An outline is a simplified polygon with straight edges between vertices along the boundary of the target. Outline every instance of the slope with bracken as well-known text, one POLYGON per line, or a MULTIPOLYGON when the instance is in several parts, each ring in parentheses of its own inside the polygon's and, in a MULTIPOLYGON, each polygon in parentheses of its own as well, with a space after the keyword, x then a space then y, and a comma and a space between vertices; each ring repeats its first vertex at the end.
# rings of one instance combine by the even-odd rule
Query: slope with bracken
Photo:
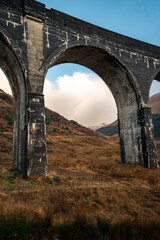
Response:
MULTIPOLYGON (((86 129, 74 122, 69 121, 57 114, 47 109, 46 110, 47 133, 48 165, 49 169, 48 178, 36 178, 22 179, 20 175, 14 178, 7 170, 11 167, 12 137, 11 124, 8 118, 3 119, 7 114, 10 118, 12 114, 12 108, 9 96, 4 94, 1 90, 1 94, 0 120, 1 128, 6 130, 0 133, 0 201, 1 215, 9 220, 13 215, 18 219, 29 216, 33 220, 36 215, 36 219, 51 219, 52 223, 62 223, 68 219, 72 219, 78 215, 83 215, 87 218, 89 222, 95 222, 97 217, 103 218, 112 223, 124 221, 127 225, 132 221, 148 223, 158 222, 160 218, 159 204, 160 200, 160 169, 149 170, 138 166, 133 166, 125 164, 121 164, 120 157, 119 141, 117 136, 109 137, 102 137, 86 129)), ((133 230, 137 232, 136 225, 133 230)))
MULTIPOLYGON (((78 146, 80 141, 84 138, 88 138, 92 136, 96 138, 103 137, 105 142, 106 137, 99 133, 82 126, 73 120, 68 120, 59 114, 45 107, 46 117, 46 136, 48 151, 48 159, 50 159, 50 155, 53 151, 52 152, 52 148, 54 148, 54 154, 51 155, 56 158, 56 150, 59 157, 58 152, 63 150, 64 155, 69 153, 65 153, 64 149, 69 147, 71 142, 78 146), (57 138, 61 140, 61 144, 58 145, 55 151, 55 143, 57 138)), ((5 163, 6 166, 9 165, 11 166, 12 152, 12 142, 13 120, 13 98, 2 90, 0 90, 0 146, 1 158, 1 162, 5 163)))

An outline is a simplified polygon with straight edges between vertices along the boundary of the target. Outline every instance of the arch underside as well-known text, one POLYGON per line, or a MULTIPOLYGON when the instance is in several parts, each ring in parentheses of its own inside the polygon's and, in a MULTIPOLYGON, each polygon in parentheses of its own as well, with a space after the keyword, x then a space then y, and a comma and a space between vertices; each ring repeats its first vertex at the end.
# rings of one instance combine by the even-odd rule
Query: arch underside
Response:
POLYGON ((160 70, 155 77, 154 79, 160 82, 160 70))
POLYGON ((77 46, 60 53, 56 58, 54 55, 54 60, 50 63, 50 67, 58 64, 65 63, 76 63, 87 67, 92 70, 100 76, 107 85, 111 91, 114 97, 117 106, 118 112, 119 131, 120 139, 121 152, 122 162, 127 163, 142 165, 144 165, 143 160, 141 149, 141 128, 137 120, 138 116, 139 103, 136 90, 132 83, 132 79, 127 70, 121 65, 117 59, 110 55, 106 52, 100 49, 94 47, 86 46, 77 46))
POLYGON ((4 39, 3 36, 0 36, 0 68, 2 69, 6 76, 9 82, 12 91, 13 99, 13 105, 14 109, 13 114, 14 125, 13 128, 13 148, 12 152, 13 164, 13 169, 19 169, 22 173, 25 167, 24 164, 25 160, 24 161, 21 159, 25 159, 25 154, 26 154, 24 147, 24 142, 26 141, 26 137, 24 128, 25 124, 25 116, 24 111, 25 113, 26 97, 26 85, 24 79, 23 73, 21 67, 17 58, 11 47, 9 45, 4 39))

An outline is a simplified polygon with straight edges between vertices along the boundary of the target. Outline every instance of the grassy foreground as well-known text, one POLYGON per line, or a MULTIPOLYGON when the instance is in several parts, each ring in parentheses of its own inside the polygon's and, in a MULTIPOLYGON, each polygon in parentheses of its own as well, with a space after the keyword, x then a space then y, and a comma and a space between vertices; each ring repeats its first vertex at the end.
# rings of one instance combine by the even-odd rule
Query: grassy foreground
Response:
POLYGON ((103 182, 98 178, 96 184, 88 185, 87 187, 85 181, 88 181, 88 176, 79 183, 73 177, 68 179, 60 177, 34 178, 23 179, 18 172, 10 172, 4 169, 0 173, 0 239, 9 240, 15 239, 38 240, 82 240, 117 240, 121 239, 128 240, 142 240, 160 240, 160 206, 159 201, 160 195, 159 186, 160 178, 156 176, 154 181, 154 176, 158 174, 159 170, 150 171, 142 168, 122 165, 120 170, 118 168, 111 172, 107 179, 103 178, 103 182), (142 187, 138 182, 141 181, 142 187))
MULTIPOLYGON (((144 167, 121 164, 118 137, 104 138, 96 136, 87 136, 78 132, 60 135, 50 130, 49 127, 47 138, 48 160, 49 174, 47 178, 33 178, 23 179, 19 173, 15 173, 8 171, 12 166, 12 162, 11 153, 12 149, 10 132, 1 133, 0 138, 0 210, 0 239, 8 240, 17 239, 28 239, 61 240, 65 239, 70 240, 88 239, 97 240, 141 239, 156 240, 160 240, 160 169, 144 169, 144 167)), ((160 142, 157 141, 158 156, 160 156, 160 142)))
POLYGON ((122 239, 125 240, 134 240, 138 239, 151 240, 156 240, 160 239, 160 223, 140 222, 139 221, 135 222, 123 222, 116 224, 112 224, 108 221, 103 219, 97 218, 95 223, 91 223, 85 216, 77 216, 74 220, 70 221, 69 220, 62 224, 57 225, 56 222, 53 226, 50 216, 46 216, 43 218, 39 215, 32 216, 27 218, 22 215, 10 215, 10 218, 1 217, 0 222, 0 239, 10 240, 13 239, 18 239, 35 240, 39 239, 54 240, 58 239, 65 240, 111 240, 109 239, 116 240, 122 239))

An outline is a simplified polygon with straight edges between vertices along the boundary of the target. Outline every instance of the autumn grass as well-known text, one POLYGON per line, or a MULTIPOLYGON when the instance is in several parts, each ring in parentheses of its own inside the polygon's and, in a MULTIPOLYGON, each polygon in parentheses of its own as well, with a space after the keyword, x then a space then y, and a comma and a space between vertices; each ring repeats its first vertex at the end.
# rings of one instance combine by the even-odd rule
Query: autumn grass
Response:
MULTIPOLYGON (((47 137, 48 159, 49 173, 47 178, 43 178, 37 177, 33 178, 23 179, 21 175, 16 175, 8 170, 12 168, 10 155, 11 145, 9 142, 10 137, 10 133, 4 133, 1 135, 0 188, 0 233, 1 239, 54 239, 55 236, 60 239, 76 239, 105 239, 159 239, 160 203, 160 169, 145 169, 139 166, 133 166, 121 163, 120 156, 119 142, 117 137, 105 138, 94 136, 88 136, 79 133, 73 136, 51 134, 47 137), (60 182, 55 181, 56 177, 60 178, 60 182)), ((157 144, 159 154, 159 141, 157 144)))
POLYGON ((75 218, 71 220, 66 221, 61 224, 56 224, 56 218, 54 224, 52 223, 50 215, 43 217, 37 214, 31 217, 27 217, 23 215, 10 215, 10 218, 2 217, 0 219, 0 239, 10 240, 11 239, 25 239, 30 240, 43 239, 50 240, 54 239, 69 240, 82 240, 80 239, 89 240, 137 240, 148 240, 159 239, 160 235, 160 223, 142 222, 138 221, 134 222, 126 221, 120 223, 112 224, 107 220, 99 218, 95 219, 95 223, 92 222, 84 216, 80 215, 75 218))

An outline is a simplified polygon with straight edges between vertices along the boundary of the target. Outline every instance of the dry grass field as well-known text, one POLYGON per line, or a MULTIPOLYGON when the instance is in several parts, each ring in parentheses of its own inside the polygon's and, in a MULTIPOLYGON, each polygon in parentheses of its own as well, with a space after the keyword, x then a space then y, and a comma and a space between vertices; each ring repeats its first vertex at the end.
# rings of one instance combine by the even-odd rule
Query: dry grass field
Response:
MULTIPOLYGON (((1 239, 54 239, 48 233, 42 234, 35 237, 24 235, 23 238, 15 227, 15 232, 10 230, 12 234, 7 238, 1 228, 12 222, 13 217, 15 220, 13 226, 19 226, 25 217, 25 226, 28 226, 26 221, 31 221, 34 226, 35 230, 37 225, 33 224, 35 218, 39 220, 38 224, 42 226, 46 224, 46 219, 49 219, 50 224, 64 226, 65 221, 71 221, 79 218, 77 225, 74 225, 74 232, 69 224, 62 232, 68 231, 66 235, 62 237, 61 232, 57 233, 60 239, 94 239, 99 240, 106 239, 160 239, 160 169, 146 169, 139 166, 133 166, 121 163, 120 158, 119 140, 117 135, 110 137, 106 137, 99 135, 80 127, 76 124, 63 119, 53 122, 53 116, 48 115, 52 122, 47 125, 47 129, 48 173, 48 177, 44 178, 37 177, 33 178, 23 179, 19 173, 14 173, 9 171, 12 166, 12 128, 3 117, 1 120, 1 125, 0 129, 6 129, 0 133, 0 232, 3 236, 1 239), (87 236, 84 232, 83 238, 76 234, 75 227, 80 227, 82 223, 87 224, 96 224, 97 219, 103 219, 101 223, 101 228, 103 233, 102 225, 106 226, 107 221, 110 225, 107 226, 116 226, 122 224, 122 228, 118 228, 118 235, 112 236, 112 228, 108 227, 110 234, 110 238, 104 234, 105 237, 92 237, 91 231, 87 236), (123 237, 120 237, 120 232, 127 228, 123 237), (138 233, 144 228, 143 235, 138 233), (74 234, 70 237, 69 232, 74 234), (106 221, 104 225, 103 221, 106 221)), ((160 158, 160 142, 156 141, 159 160, 160 158)), ((87 225, 87 229, 94 229, 87 225)), ((26 229, 22 231, 30 231, 26 229)))

